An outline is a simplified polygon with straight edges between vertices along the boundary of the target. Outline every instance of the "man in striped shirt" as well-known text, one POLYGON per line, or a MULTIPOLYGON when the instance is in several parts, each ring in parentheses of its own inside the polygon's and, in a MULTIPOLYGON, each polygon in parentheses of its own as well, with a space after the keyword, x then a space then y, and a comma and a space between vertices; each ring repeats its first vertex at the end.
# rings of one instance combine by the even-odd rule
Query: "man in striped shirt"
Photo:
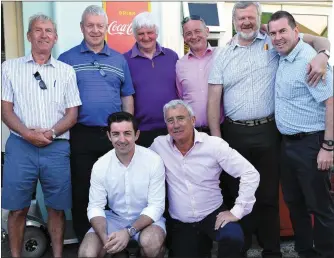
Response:
POLYGON ((31 53, 25 57, 9 60, 3 63, 2 68, 2 120, 12 132, 6 144, 4 170, 4 179, 2 195, 2 208, 10 210, 8 221, 8 228, 11 252, 13 257, 20 257, 21 253, 26 217, 38 178, 41 183, 48 212, 48 228, 51 238, 54 257, 62 257, 64 229, 64 210, 71 208, 71 190, 69 133, 69 129, 76 123, 78 107, 81 103, 77 86, 75 73, 72 67, 56 60, 51 55, 52 49, 57 40, 56 26, 50 18, 43 14, 31 16, 27 36, 32 48, 31 53))
POLYGON ((108 18, 104 10, 99 6, 92 5, 87 7, 83 13, 80 25, 84 38, 80 45, 76 46, 60 55, 59 60, 71 65, 76 71, 78 86, 80 92, 80 96, 83 103, 79 110, 78 118, 78 122, 71 130, 71 162, 73 205, 72 213, 73 219, 74 229, 80 242, 90 227, 90 224, 87 217, 87 210, 91 171, 93 166, 97 159, 112 149, 112 144, 108 140, 105 129, 107 126, 107 119, 109 114, 121 111, 125 111, 133 114, 134 110, 133 103, 133 97, 134 91, 128 65, 124 57, 119 53, 109 48, 104 39, 106 35, 108 23, 108 18))

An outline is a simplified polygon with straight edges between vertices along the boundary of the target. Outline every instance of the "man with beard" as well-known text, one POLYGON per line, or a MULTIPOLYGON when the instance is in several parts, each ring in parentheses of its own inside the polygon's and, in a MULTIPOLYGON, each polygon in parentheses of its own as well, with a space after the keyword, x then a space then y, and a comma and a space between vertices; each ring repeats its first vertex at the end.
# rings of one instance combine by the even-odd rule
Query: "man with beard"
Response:
MULTIPOLYGON (((279 57, 277 53, 272 47, 270 39, 267 35, 263 35, 259 31, 261 12, 259 2, 237 2, 233 9, 233 21, 235 29, 238 33, 235 41, 221 52, 209 76, 209 86, 208 117, 211 134, 221 137, 221 133, 219 125, 220 109, 223 88, 224 86, 224 108, 226 117, 223 126, 223 136, 230 146, 238 151, 253 164, 260 174, 260 185, 256 193, 257 200, 252 213, 244 218, 241 222, 245 235, 244 255, 250 247, 253 233, 256 233, 259 243, 263 248, 262 257, 281 257, 280 248, 279 199, 279 152, 280 136, 274 120, 274 92, 275 78, 279 57)), ((230 207, 233 203, 238 192, 238 180, 224 174, 222 179, 227 186, 231 196, 230 201, 224 192, 225 201, 230 207)), ((329 42, 320 38, 304 35, 304 40, 312 44, 318 51, 329 48, 329 42)), ((326 67, 328 57, 322 53, 318 53, 315 61, 323 63, 322 67, 326 67)), ((310 84, 316 83, 320 78, 315 72, 310 72, 309 77, 310 84)))
POLYGON ((78 85, 82 101, 82 105, 79 110, 78 123, 71 129, 71 165, 73 193, 73 207, 72 211, 74 228, 80 242, 90 226, 86 214, 88 202, 89 186, 91 171, 93 165, 97 159, 112 149, 112 144, 108 140, 104 129, 107 125, 107 121, 108 115, 115 112, 126 111, 133 114, 133 97, 134 91, 129 69, 126 61, 122 55, 108 47, 104 39, 107 32, 108 22, 108 18, 103 8, 99 6, 91 5, 86 8, 82 15, 82 19, 80 25, 84 38, 81 44, 60 55, 59 60, 64 62, 72 66, 76 72, 78 85))

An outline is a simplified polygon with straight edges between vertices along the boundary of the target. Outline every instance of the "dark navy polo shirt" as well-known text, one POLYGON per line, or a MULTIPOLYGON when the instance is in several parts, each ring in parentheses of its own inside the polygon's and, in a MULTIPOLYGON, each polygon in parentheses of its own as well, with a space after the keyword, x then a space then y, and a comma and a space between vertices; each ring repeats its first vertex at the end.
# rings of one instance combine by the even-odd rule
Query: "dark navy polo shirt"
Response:
POLYGON ((134 94, 134 90, 128 65, 123 55, 113 50, 105 43, 104 47, 99 53, 95 53, 88 48, 84 40, 81 44, 65 52, 59 56, 59 60, 72 66, 76 72, 78 86, 82 103, 79 108, 78 123, 88 126, 107 126, 107 118, 112 113, 122 111, 122 106, 121 97, 134 94))

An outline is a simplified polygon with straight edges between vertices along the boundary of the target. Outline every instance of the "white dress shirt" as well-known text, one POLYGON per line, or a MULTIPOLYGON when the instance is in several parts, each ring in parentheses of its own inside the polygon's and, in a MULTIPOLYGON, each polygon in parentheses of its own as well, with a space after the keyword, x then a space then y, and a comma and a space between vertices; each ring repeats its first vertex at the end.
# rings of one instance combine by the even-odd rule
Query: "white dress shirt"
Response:
POLYGON ((130 221, 136 219, 141 215, 147 215, 155 222, 159 220, 163 213, 165 208, 165 169, 162 159, 154 152, 146 148, 136 145, 134 155, 130 163, 127 167, 122 164, 117 157, 114 149, 110 151, 100 158, 94 165, 92 171, 90 184, 88 211, 88 219, 90 220, 94 217, 101 216, 106 217, 104 209, 108 199, 108 204, 111 210, 119 216, 130 221))
POLYGON ((222 205, 223 199, 219 185, 220 181, 219 179, 222 169, 232 176, 241 178, 240 182, 239 195, 231 212, 235 216, 240 219, 251 212, 255 201, 255 192, 259 184, 259 174, 252 164, 243 157, 235 150, 229 147, 228 143, 222 139, 214 136, 210 136, 205 133, 200 133, 194 129, 195 135, 194 144, 192 148, 183 156, 174 144, 171 135, 157 137, 150 148, 159 154, 165 163, 169 205, 169 212, 172 218, 179 220, 185 223, 199 222, 222 205))

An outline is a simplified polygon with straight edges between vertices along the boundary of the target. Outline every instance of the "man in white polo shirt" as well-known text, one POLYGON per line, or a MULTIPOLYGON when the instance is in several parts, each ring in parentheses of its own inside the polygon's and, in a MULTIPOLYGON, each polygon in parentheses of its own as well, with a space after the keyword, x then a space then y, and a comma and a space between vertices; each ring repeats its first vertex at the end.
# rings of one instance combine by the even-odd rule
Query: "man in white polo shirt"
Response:
POLYGON ((52 49, 57 40, 56 26, 50 18, 42 14, 31 16, 27 35, 28 41, 31 42, 31 53, 27 56, 6 61, 2 65, 2 121, 7 125, 11 132, 10 136, 6 144, 5 154, 2 199, 2 208, 10 210, 8 221, 8 228, 11 252, 13 257, 20 257, 21 253, 26 217, 38 178, 41 183, 48 212, 48 228, 51 238, 54 257, 61 257, 63 248, 64 224, 64 210, 71 208, 71 191, 69 134, 68 130, 76 123, 78 107, 81 103, 77 86, 75 73, 72 67, 53 58, 51 54, 52 49))

